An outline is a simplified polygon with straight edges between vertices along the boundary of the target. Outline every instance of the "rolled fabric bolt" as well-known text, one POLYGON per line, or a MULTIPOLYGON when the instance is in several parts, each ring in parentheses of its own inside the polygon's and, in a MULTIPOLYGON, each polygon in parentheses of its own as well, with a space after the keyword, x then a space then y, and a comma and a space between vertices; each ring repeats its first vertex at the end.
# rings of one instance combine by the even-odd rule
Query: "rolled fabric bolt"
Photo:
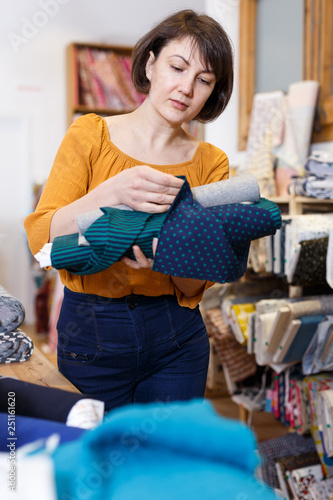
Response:
MULTIPOLYGON (((253 174, 249 173, 213 183, 195 187, 191 189, 194 199, 199 202, 202 206, 206 207, 219 206, 234 203, 250 202, 255 203, 259 201, 260 197, 260 191, 258 183, 253 174)), ((124 210, 133 210, 129 207, 122 204, 113 207, 124 210)))
POLYGON ((192 188, 193 198, 203 206, 208 207, 218 206, 236 203, 247 202, 255 203, 259 201, 260 195, 259 185, 254 175, 249 173, 234 177, 221 181, 192 188))

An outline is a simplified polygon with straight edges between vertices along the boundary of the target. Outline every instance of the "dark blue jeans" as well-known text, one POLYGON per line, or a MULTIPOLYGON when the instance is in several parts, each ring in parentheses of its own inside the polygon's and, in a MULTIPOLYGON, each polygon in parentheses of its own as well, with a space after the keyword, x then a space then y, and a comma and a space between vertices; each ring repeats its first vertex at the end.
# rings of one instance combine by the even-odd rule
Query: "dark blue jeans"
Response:
POLYGON ((60 372, 82 392, 92 395, 104 401, 108 410, 115 407, 135 402, 173 401, 204 397, 209 356, 209 342, 204 323, 198 307, 194 309, 179 306, 175 296, 150 297, 138 295, 132 295, 119 299, 109 299, 98 296, 72 292, 66 288, 64 294, 64 299, 58 323, 58 365, 60 372))

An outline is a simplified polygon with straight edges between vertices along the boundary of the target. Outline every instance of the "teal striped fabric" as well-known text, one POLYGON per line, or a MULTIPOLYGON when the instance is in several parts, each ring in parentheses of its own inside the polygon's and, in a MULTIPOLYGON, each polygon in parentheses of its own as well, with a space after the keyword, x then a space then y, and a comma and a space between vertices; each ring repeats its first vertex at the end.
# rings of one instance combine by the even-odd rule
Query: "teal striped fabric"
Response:
POLYGON ((251 240, 274 234, 281 225, 281 214, 276 204, 264 198, 253 204, 238 203, 206 208, 194 200, 188 183, 185 181, 173 204, 167 213, 153 215, 147 213, 123 210, 107 207, 100 208, 103 213, 84 233, 87 245, 79 245, 79 234, 58 237, 53 242, 51 254, 52 265, 57 269, 65 269, 74 274, 85 275, 92 274, 105 270, 124 256, 134 257, 132 250, 134 244, 138 245, 148 258, 152 258, 152 241, 155 236, 159 240, 152 270, 166 274, 184 277, 215 281, 221 283, 234 281, 240 278, 246 271, 251 240))
POLYGON ((58 237, 53 241, 51 256, 52 266, 57 269, 65 269, 74 274, 85 275, 97 273, 106 269, 119 260, 123 256, 133 257, 132 246, 137 243, 147 257, 152 258, 152 242, 154 237, 158 237, 164 221, 168 217, 166 213, 153 215, 148 213, 123 210, 107 207, 101 208, 103 215, 98 219, 85 231, 84 236, 89 245, 79 245, 79 233, 58 237))

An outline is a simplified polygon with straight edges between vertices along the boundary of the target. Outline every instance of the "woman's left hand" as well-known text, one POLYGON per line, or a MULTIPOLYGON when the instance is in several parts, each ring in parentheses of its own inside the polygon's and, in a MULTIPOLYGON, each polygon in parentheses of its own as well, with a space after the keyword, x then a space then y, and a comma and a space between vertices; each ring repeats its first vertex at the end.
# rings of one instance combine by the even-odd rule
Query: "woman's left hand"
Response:
MULTIPOLYGON (((152 268, 154 260, 153 258, 147 258, 141 250, 139 246, 135 245, 132 248, 136 260, 133 260, 128 257, 124 257, 120 260, 133 269, 144 269, 142 268, 150 269, 152 268)), ((158 240, 158 239, 154 237, 152 245, 153 255, 155 256, 158 240)))

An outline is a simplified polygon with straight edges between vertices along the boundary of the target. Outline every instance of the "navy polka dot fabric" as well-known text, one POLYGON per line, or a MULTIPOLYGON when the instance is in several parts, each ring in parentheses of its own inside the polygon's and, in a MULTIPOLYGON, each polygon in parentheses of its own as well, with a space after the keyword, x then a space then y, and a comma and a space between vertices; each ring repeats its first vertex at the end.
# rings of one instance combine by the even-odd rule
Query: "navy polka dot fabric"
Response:
POLYGON ((262 198, 257 204, 233 204, 216 207, 205 208, 193 199, 189 184, 185 182, 170 210, 161 230, 157 251, 155 256, 153 269, 157 271, 175 276, 215 281, 220 283, 236 281, 246 272, 249 247, 252 240, 274 233, 281 225, 281 212, 275 204, 262 198))

